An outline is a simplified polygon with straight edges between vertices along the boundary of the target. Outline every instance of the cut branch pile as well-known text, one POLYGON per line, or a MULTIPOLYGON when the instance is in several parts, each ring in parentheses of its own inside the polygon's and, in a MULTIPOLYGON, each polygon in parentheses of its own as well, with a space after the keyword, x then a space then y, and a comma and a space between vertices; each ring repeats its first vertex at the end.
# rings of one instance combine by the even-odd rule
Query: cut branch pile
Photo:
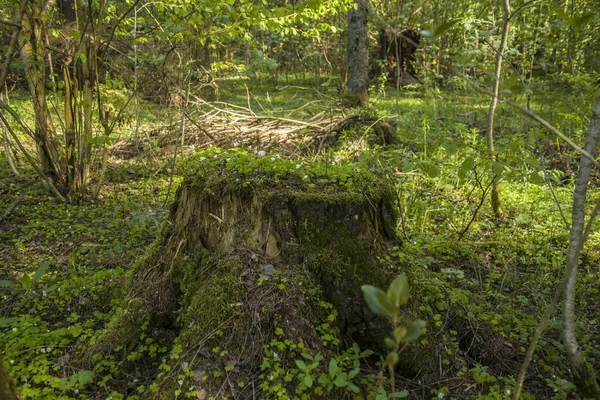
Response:
POLYGON ((112 149, 112 154, 117 157, 126 159, 136 157, 141 150, 154 142, 165 153, 171 153, 175 144, 190 149, 200 149, 215 146, 223 147, 250 146, 264 150, 275 148, 285 154, 298 154, 310 149, 318 153, 324 145, 332 145, 336 143, 340 133, 358 124, 372 127, 381 121, 354 115, 346 116, 340 115, 330 116, 324 111, 307 120, 297 120, 274 116, 262 116, 254 114, 250 109, 229 104, 222 108, 215 106, 222 103, 203 103, 211 109, 200 116, 193 116, 184 110, 180 113, 186 118, 182 133, 180 121, 167 125, 157 127, 141 133, 138 138, 115 144, 112 149))

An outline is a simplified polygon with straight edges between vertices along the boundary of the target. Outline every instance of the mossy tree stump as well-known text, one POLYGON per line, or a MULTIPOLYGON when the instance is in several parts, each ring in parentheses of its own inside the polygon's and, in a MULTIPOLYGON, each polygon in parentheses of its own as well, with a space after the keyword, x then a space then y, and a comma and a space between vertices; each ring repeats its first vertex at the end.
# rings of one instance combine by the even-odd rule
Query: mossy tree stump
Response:
POLYGON ((93 352, 100 355, 112 352, 116 346, 135 348, 141 325, 146 323, 153 336, 175 341, 183 349, 181 356, 196 373, 221 368, 226 364, 233 366, 229 380, 243 380, 256 375, 263 356, 263 346, 273 338, 276 328, 281 337, 303 343, 310 353, 324 352, 324 341, 315 327, 327 320, 327 312, 320 304, 332 304, 339 314, 331 324, 339 336, 348 343, 357 342, 363 348, 380 348, 389 329, 385 321, 374 318, 363 302, 360 284, 387 286, 393 274, 377 260, 384 248, 397 242, 395 231, 396 220, 392 199, 393 189, 385 180, 352 166, 297 165, 292 161, 240 151, 225 153, 214 150, 203 157, 195 156, 184 169, 184 179, 178 190, 160 237, 136 265, 131 274, 126 309, 97 340, 93 352), (215 346, 226 350, 226 360, 210 353, 215 346))

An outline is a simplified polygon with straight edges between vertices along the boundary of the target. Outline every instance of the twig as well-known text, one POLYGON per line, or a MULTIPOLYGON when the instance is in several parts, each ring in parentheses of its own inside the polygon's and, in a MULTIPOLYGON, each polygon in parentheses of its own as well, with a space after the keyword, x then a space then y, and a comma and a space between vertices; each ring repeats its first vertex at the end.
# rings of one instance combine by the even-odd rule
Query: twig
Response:
POLYGON ((16 208, 22 201, 25 196, 28 192, 28 190, 26 190, 22 192, 21 193, 17 198, 8 208, 0 219, 0 222, 4 221, 16 208))
MULTIPOLYGON (((544 159, 543 153, 540 147, 540 159, 543 175, 544 173, 544 178, 547 184, 559 211, 563 221, 565 225, 566 230, 569 231, 570 229, 570 225, 567 220, 560 203, 559 199, 558 199, 554 190, 546 169, 544 159)), ((539 149, 539 143, 538 146, 539 149)))
POLYGON ((480 201, 471 218, 467 225, 459 235, 458 239, 459 242, 469 229, 471 225, 474 221, 479 211, 483 205, 487 196, 487 193, 495 181, 497 177, 495 174, 493 178, 488 185, 484 190, 480 182, 477 178, 476 170, 475 169, 476 179, 477 183, 483 191, 480 201))

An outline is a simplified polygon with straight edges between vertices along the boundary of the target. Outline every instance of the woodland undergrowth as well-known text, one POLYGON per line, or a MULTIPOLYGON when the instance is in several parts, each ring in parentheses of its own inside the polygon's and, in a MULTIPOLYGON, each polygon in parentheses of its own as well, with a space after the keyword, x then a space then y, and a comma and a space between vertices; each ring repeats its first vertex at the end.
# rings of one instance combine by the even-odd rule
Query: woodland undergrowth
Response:
MULTIPOLYGON (((497 113, 500 190, 503 216, 495 218, 486 198, 491 182, 483 132, 487 99, 468 90, 460 81, 448 81, 442 87, 403 89, 397 104, 392 87, 374 87, 375 96, 367 113, 375 120, 387 118, 396 124, 398 142, 384 147, 368 140, 374 129, 368 125, 345 130, 332 142, 279 149, 262 147, 260 137, 255 142, 228 140, 229 147, 245 147, 260 168, 275 162, 283 173, 300 173, 307 184, 318 176, 351 184, 356 168, 379 172, 395 182, 399 218, 397 233, 403 242, 379 261, 400 273, 410 265, 423 272, 411 278, 412 300, 429 319, 419 342, 439 344, 439 368, 435 376, 396 376, 396 387, 413 397, 508 399, 529 340, 563 273, 577 155, 547 132, 501 104, 497 113)), ((229 364, 202 374, 176 363, 182 349, 162 347, 150 334, 143 334, 135 351, 120 358, 112 355, 97 362, 82 362, 81 353, 122 308, 128 271, 154 239, 167 214, 169 202, 180 179, 177 168, 171 185, 173 141, 160 140, 174 134, 170 129, 157 130, 155 126, 175 123, 148 115, 141 128, 155 132, 140 149, 130 145, 135 134, 126 121, 114 148, 134 151, 129 155, 117 150, 109 162, 105 186, 98 200, 67 204, 56 202, 23 163, 20 176, 12 176, 3 152, 0 159, 0 275, 4 280, 0 291, 0 348, 24 399, 150 398, 158 375, 164 372, 177 377, 172 398, 203 398, 202 382, 228 375, 229 364)), ((296 381, 303 385, 298 396, 353 398, 358 385, 364 398, 376 398, 364 388, 377 388, 381 367, 361 361, 367 356, 350 343, 337 343, 335 333, 324 328, 336 366, 305 357, 299 344, 276 339, 265 347, 265 362, 281 375, 281 383, 296 381), (277 353, 283 349, 306 359, 292 367, 278 364, 277 353), (360 385, 334 384, 342 372, 353 376, 360 385)), ((252 97, 246 97, 246 89, 223 83, 218 108, 235 110, 224 102, 236 103, 238 112, 291 119, 321 116, 321 121, 348 116, 356 111, 342 111, 332 95, 309 88, 252 88, 252 97), (298 112, 298 104, 310 104, 298 112)), ((594 92, 581 90, 586 85, 558 76, 556 85, 541 80, 533 85, 532 108, 576 141, 581 142, 586 132, 594 92)), ((578 286, 577 329, 582 350, 600 371, 600 237, 597 226, 582 254, 578 286)), ((538 346, 522 398, 567 399, 574 395, 561 336, 561 315, 554 317, 538 346)), ((210 140, 193 141, 201 134, 188 136, 181 158, 202 150, 205 157, 221 154, 210 140)), ((278 388, 267 379, 248 383, 257 397, 280 398, 278 388)), ((595 202, 600 196, 598 175, 593 176, 590 198, 595 202)), ((207 113, 209 105, 197 104, 193 115, 207 113)), ((335 312, 326 303, 322 307, 335 319, 335 312)), ((17 107, 26 107, 24 101, 14 98, 17 107)), ((220 353, 225 350, 213 348, 206 351, 220 353)), ((156 114, 166 112, 156 105, 156 114)))

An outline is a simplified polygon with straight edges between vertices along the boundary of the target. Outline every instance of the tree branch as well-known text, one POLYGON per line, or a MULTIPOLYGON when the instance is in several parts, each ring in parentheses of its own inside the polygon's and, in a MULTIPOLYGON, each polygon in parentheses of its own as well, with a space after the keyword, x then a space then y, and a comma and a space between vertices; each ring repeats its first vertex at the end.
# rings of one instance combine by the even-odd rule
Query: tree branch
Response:
POLYGON ((10 24, 15 26, 8 47, 6 54, 6 59, 0 71, 0 88, 4 87, 8 73, 8 72, 18 40, 19 34, 22 28, 22 20, 25 13, 28 2, 28 0, 22 0, 20 7, 15 17, 14 22, 10 24))

